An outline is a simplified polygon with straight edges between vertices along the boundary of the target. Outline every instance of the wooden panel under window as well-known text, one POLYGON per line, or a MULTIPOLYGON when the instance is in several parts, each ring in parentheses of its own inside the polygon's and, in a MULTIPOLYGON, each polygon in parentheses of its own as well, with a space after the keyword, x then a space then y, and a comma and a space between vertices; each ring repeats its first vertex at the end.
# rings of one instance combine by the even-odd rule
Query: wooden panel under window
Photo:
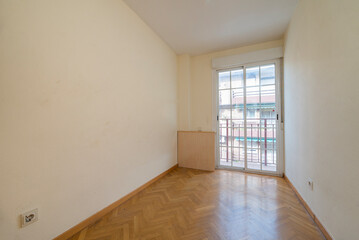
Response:
POLYGON ((211 171, 215 170, 215 132, 190 131, 178 131, 177 138, 178 149, 177 150, 177 157, 179 166, 182 167, 197 169, 211 171))

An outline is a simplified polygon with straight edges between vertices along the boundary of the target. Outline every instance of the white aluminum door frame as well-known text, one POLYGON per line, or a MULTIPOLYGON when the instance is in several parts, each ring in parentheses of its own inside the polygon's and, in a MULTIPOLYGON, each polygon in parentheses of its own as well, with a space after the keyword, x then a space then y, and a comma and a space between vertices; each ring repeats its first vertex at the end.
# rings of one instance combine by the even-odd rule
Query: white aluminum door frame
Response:
MULTIPOLYGON (((216 169, 222 169, 237 170, 247 172, 278 176, 282 176, 284 171, 283 152, 283 132, 281 90, 281 60, 279 59, 265 61, 252 63, 248 64, 244 64, 229 68, 217 69, 213 70, 213 75, 212 73, 213 81, 213 114, 213 130, 216 131, 216 169), (246 104, 246 69, 251 67, 259 66, 273 64, 275 65, 275 83, 276 113, 278 114, 278 118, 276 122, 276 135, 277 147, 276 151, 277 161, 277 171, 273 172, 271 171, 248 169, 247 166, 247 141, 245 141, 245 168, 233 167, 220 166, 219 151, 219 121, 216 119, 219 115, 219 101, 218 94, 219 96, 218 81, 218 73, 224 71, 228 71, 232 70, 243 69, 244 87, 243 85, 244 107, 246 104)), ((246 113, 246 108, 244 108, 244 117, 246 113)), ((247 131, 245 131, 245 140, 247 135, 247 131)), ((246 116, 244 120, 246 124, 247 119, 246 116)))

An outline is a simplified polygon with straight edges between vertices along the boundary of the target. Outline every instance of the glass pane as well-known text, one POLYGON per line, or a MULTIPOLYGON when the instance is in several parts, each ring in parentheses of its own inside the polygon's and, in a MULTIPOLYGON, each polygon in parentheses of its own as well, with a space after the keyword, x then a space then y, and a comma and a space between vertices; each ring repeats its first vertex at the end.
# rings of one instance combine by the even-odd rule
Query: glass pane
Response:
POLYGON ((259 91, 259 87, 247 87, 246 90, 246 95, 247 93, 246 99, 247 111, 247 115, 246 115, 248 119, 258 119, 260 116, 260 102, 259 91))
POLYGON ((225 146, 231 146, 232 144, 232 128, 220 128, 219 131, 219 141, 220 145, 225 146))
POLYGON ((259 84, 259 67, 253 67, 251 68, 247 68, 246 71, 246 86, 258 86, 259 84))
POLYGON ((260 67, 261 75, 261 85, 275 84, 275 65, 273 64, 269 65, 263 66, 260 67))
POLYGON ((271 108, 273 107, 269 108, 266 108, 262 106, 261 111, 261 119, 265 119, 269 120, 272 119, 276 119, 276 114, 275 109, 271 108))
POLYGON ((261 165, 260 160, 260 150, 258 149, 251 148, 247 148, 247 167, 250 169, 260 170, 261 165))
POLYGON ((261 98, 262 108, 264 108, 274 110, 275 108, 275 85, 268 85, 266 86, 262 86, 261 89, 261 98))
POLYGON ((219 126, 220 128, 224 128, 227 127, 227 120, 219 120, 219 126))
POLYGON ((239 127, 243 128, 244 126, 244 120, 240 120, 232 119, 232 127, 235 128, 239 128, 239 127))
POLYGON ((243 73, 243 69, 239 69, 241 70, 235 70, 231 71, 232 88, 236 88, 243 87, 244 85, 243 73))
POLYGON ((277 150, 276 141, 276 120, 272 120, 264 119, 261 122, 261 131, 262 139, 261 137, 262 161, 262 168, 263 170, 272 171, 276 171, 276 148, 277 150))
POLYGON ((230 119, 231 111, 230 109, 219 109, 219 119, 230 119))
POLYGON ((267 149, 269 150, 264 149, 262 152, 262 169, 268 171, 276 171, 277 164, 276 159, 276 150, 274 149, 267 149))
POLYGON ((248 141, 254 142, 258 142, 259 140, 260 133, 259 128, 260 127, 259 124, 260 121, 258 120, 248 120, 247 123, 247 137, 248 141))
POLYGON ((219 72, 219 89, 226 89, 230 88, 230 71, 226 71, 228 72, 219 72))
POLYGON ((243 106, 244 102, 244 100, 243 89, 233 89, 232 92, 232 105, 234 105, 234 107, 238 107, 243 106))
POLYGON ((244 148, 234 148, 236 147, 232 148, 232 158, 233 166, 236 167, 244 168, 244 148))
POLYGON ((244 120, 232 120, 232 127, 233 131, 232 133, 233 139, 233 143, 232 143, 234 147, 244 147, 244 120))
POLYGON ((260 120, 247 120, 247 131, 246 129, 247 135, 247 167, 251 169, 261 170, 260 169, 260 149, 259 134, 260 120))
POLYGON ((231 162, 227 156, 229 156, 230 153, 229 148, 224 147, 220 147, 220 165, 225 166, 231 166, 231 162))
POLYGON ((220 90, 219 93, 219 107, 222 108, 229 108, 230 106, 230 90, 220 90))
POLYGON ((244 119, 244 113, 243 109, 237 108, 235 109, 233 109, 232 112, 232 118, 235 119, 244 119))

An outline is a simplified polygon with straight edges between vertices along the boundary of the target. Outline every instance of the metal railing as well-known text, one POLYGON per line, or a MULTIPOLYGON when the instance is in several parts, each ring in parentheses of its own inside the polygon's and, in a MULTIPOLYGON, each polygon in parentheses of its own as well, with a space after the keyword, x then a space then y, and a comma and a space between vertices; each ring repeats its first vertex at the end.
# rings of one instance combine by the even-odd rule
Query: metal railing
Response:
POLYGON ((226 123, 219 126, 219 135, 220 157, 228 162, 231 160, 234 161, 244 161, 245 150, 245 141, 247 144, 247 162, 258 163, 262 163, 266 166, 269 164, 276 164, 276 119, 272 118, 265 119, 247 119, 247 127, 245 128, 244 120, 233 119, 232 121, 228 119, 221 120, 222 124, 224 122, 226 123), (239 122, 241 121, 244 123, 235 123, 235 121, 239 122), (244 132, 246 128, 247 132, 244 132), (223 147, 225 151, 223 152, 223 147), (238 151, 238 154, 235 152, 238 151))

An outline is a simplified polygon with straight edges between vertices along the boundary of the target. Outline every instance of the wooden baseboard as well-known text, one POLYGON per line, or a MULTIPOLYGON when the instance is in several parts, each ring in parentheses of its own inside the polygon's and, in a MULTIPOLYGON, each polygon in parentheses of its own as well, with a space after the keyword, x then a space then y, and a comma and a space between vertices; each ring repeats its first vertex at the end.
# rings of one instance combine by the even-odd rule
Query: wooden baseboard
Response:
POLYGON ((320 229, 324 236, 327 240, 333 240, 333 239, 324 227, 319 220, 315 215, 309 206, 304 200, 297 190, 285 174, 283 176, 290 186, 295 193, 297 197, 313 220, 317 225, 319 229, 320 229))
POLYGON ((123 203, 155 182, 166 175, 170 172, 178 167, 178 163, 172 167, 144 184, 138 188, 123 197, 115 202, 96 213, 65 232, 53 239, 56 240, 66 240, 88 226, 94 223, 123 203))

